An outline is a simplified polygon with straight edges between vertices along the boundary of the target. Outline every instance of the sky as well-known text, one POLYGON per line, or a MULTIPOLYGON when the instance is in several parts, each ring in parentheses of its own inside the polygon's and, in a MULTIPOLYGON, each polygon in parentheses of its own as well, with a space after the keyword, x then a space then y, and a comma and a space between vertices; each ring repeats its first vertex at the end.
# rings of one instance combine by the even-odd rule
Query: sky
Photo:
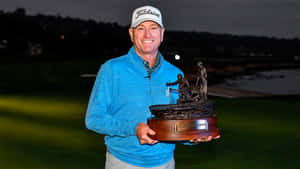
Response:
POLYGON ((0 0, 0 10, 11 12, 18 8, 25 8, 28 15, 34 15, 38 13, 48 15, 56 15, 67 16, 85 19, 91 19, 104 22, 116 22, 125 27, 130 24, 131 13, 133 9, 140 6, 149 4, 157 7, 162 11, 163 23, 167 30, 193 31, 217 33, 222 33, 238 35, 243 35, 262 36, 282 38, 300 38, 300 0, 0 0))

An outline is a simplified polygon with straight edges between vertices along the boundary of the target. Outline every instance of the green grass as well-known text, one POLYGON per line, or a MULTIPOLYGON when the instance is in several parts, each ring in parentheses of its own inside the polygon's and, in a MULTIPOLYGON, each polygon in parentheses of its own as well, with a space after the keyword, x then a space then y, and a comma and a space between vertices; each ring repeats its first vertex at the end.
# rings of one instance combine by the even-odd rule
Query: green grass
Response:
POLYGON ((221 138, 210 143, 204 143, 193 147, 181 146, 177 146, 176 156, 178 160, 177 167, 183 169, 185 165, 191 164, 191 168, 218 168, 269 169, 295 169, 300 167, 300 135, 298 134, 300 127, 298 121, 300 116, 298 106, 299 102, 299 98, 295 97, 291 99, 274 98, 264 99, 238 99, 236 100, 216 99, 216 105, 218 117, 218 124, 221 131, 221 138))
MULTIPOLYGON (((93 73, 97 71, 100 63, 75 61, 76 62, 20 64, 0 65, 0 71, 4 80, 0 81, 0 169, 95 169, 104 168, 105 156, 105 147, 102 135, 99 135, 87 130, 84 125, 84 117, 90 91, 94 80, 78 78, 80 73, 93 73), (37 73, 33 70, 38 68, 37 73)), ((298 122, 300 118, 298 105, 300 97, 286 97, 284 98, 247 99, 232 99, 210 98, 216 101, 216 111, 218 119, 218 126, 221 132, 221 138, 207 143, 202 143, 195 146, 187 146, 178 143, 175 152, 176 169, 198 169, 202 168, 229 169, 296 169, 300 167, 300 126, 298 122)))
POLYGON ((27 95, 27 96, 7 95, 0 97, 0 164, 0 168, 7 169, 12 168, 38 168, 42 169, 47 168, 97 168, 103 165, 105 148, 104 148, 103 137, 95 134, 86 130, 84 126, 84 114, 86 106, 85 102, 80 102, 73 99, 63 98, 53 98, 49 96, 40 97, 27 95))

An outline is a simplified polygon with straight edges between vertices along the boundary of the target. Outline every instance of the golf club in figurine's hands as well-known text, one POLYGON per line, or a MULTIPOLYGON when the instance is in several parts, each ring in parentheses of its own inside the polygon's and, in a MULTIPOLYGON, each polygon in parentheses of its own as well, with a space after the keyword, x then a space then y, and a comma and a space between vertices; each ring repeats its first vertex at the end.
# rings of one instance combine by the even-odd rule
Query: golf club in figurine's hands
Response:
POLYGON ((197 65, 197 79, 195 85, 190 85, 189 81, 180 74, 179 73, 175 82, 165 84, 168 86, 178 85, 178 89, 174 89, 170 88, 169 91, 177 91, 179 96, 176 104, 153 105, 149 107, 153 117, 148 119, 148 124, 151 129, 155 131, 155 135, 151 135, 150 137, 156 140, 163 141, 178 141, 189 140, 193 142, 209 141, 214 138, 220 138, 219 131, 217 127, 217 121, 216 114, 214 111, 214 102, 207 100, 207 75, 206 70, 201 61, 197 65))

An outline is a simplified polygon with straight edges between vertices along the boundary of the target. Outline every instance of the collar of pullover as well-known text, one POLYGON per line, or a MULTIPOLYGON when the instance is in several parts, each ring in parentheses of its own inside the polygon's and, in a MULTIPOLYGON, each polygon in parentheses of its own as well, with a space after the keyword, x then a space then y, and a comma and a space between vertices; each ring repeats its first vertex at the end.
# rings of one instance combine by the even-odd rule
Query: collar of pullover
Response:
POLYGON ((137 54, 133 46, 130 50, 129 53, 132 57, 133 60, 132 60, 136 66, 141 67, 141 66, 145 68, 147 72, 149 77, 151 77, 152 73, 159 68, 163 61, 163 57, 159 51, 157 57, 155 64, 150 68, 149 66, 149 62, 145 60, 141 59, 143 58, 137 54))

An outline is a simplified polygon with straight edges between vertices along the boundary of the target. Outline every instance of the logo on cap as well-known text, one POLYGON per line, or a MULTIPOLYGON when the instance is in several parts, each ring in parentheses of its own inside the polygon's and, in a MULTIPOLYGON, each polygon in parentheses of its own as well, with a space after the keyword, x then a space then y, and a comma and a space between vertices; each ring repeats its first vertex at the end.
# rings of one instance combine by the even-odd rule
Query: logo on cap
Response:
POLYGON ((151 9, 143 9, 141 10, 140 10, 136 12, 136 16, 135 19, 137 19, 141 16, 147 14, 153 15, 157 17, 160 17, 160 14, 154 11, 151 11, 151 9))

